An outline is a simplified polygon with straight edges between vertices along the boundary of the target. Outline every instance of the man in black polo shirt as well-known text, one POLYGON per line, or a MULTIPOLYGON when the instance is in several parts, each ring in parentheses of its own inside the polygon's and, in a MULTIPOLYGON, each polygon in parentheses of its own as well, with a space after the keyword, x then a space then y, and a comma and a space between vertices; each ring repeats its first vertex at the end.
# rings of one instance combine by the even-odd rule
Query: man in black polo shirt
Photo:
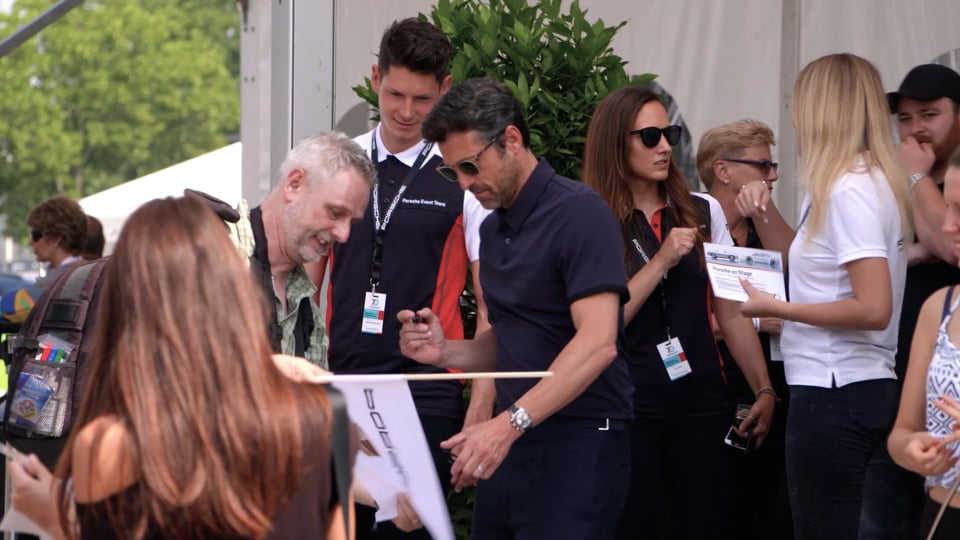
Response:
POLYGON ((531 154, 529 131, 520 105, 505 86, 491 79, 476 79, 454 86, 435 107, 422 126, 426 140, 438 142, 445 160, 441 172, 474 194, 485 208, 497 210, 481 225, 480 274, 492 329, 473 341, 447 340, 435 313, 426 306, 400 312, 402 353, 423 363, 472 371, 550 370, 555 375, 541 379, 498 379, 497 390, 499 414, 490 420, 467 428, 444 443, 444 448, 460 447, 451 471, 457 487, 479 478, 474 510, 473 538, 612 539, 627 490, 630 448, 625 425, 632 417, 632 385, 626 362, 617 345, 622 329, 622 303, 628 294, 623 266, 624 248, 615 218, 600 197, 589 187, 556 174, 549 164, 531 154))
MULTIPOLYGON (((477 278, 480 223, 488 214, 472 195, 439 174, 435 168, 443 162, 436 145, 423 142, 419 125, 451 83, 448 66, 453 50, 449 39, 433 24, 412 18, 394 22, 382 36, 377 63, 372 66, 371 84, 378 95, 381 120, 373 130, 353 139, 366 150, 377 167, 378 181, 362 221, 352 227, 349 241, 331 249, 328 312, 330 369, 336 373, 430 373, 444 370, 412 361, 401 354, 398 340, 400 324, 394 315, 401 310, 429 305, 439 316, 446 335, 465 337, 459 302, 472 266, 478 305, 477 334, 489 328, 477 278)), ((450 488, 449 457, 439 445, 466 425, 489 419, 493 408, 493 385, 489 380, 474 385, 469 409, 464 419, 463 386, 459 380, 410 382, 410 389, 445 493, 450 488)), ((430 538, 424 529, 406 535, 387 522, 377 527, 376 539, 430 538)))

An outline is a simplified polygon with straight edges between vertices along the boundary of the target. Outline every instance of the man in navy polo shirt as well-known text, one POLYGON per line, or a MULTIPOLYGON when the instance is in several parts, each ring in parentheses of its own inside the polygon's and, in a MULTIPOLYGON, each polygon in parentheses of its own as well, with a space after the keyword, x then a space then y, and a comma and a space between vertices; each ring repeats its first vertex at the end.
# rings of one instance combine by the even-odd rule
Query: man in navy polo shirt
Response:
POLYGON ((481 225, 480 274, 492 329, 472 341, 447 339, 435 313, 428 306, 399 313, 401 352, 425 364, 471 371, 509 371, 550 370, 554 376, 538 379, 499 379, 496 386, 500 413, 491 420, 465 428, 442 445, 447 448, 460 447, 451 471, 457 488, 479 478, 474 510, 473 539, 501 538, 612 539, 627 490, 629 471, 629 444, 624 424, 632 418, 632 382, 617 340, 622 330, 622 303, 628 294, 623 266, 624 248, 615 218, 600 197, 585 185, 558 175, 545 160, 538 160, 529 149, 530 134, 520 105, 504 85, 491 79, 475 79, 456 85, 442 97, 422 126, 425 140, 438 142, 445 160, 439 171, 473 193, 485 208, 497 210, 481 225))
MULTIPOLYGON (((331 249, 328 312, 330 370, 339 373, 419 373, 442 372, 440 368, 424 365, 403 356, 399 349, 399 323, 395 315, 399 310, 430 306, 439 316, 444 333, 463 339, 464 333, 459 301, 472 266, 478 305, 477 334, 489 328, 477 278, 480 222, 489 214, 472 195, 439 174, 435 168, 443 162, 436 145, 423 142, 420 124, 452 81, 447 68, 453 51, 450 41, 434 24, 414 18, 394 22, 382 36, 377 63, 372 66, 371 83, 378 95, 381 121, 373 130, 355 138, 377 166, 378 181, 362 221, 351 227, 350 240, 331 249)), ((463 426, 490 419, 493 407, 493 383, 485 380, 474 386, 470 406, 464 419, 463 386, 459 380, 410 382, 410 389, 445 493, 450 488, 449 455, 440 448, 440 442, 459 432, 463 426)), ((390 523, 378 525, 376 539, 430 538, 424 529, 404 534, 390 523)))

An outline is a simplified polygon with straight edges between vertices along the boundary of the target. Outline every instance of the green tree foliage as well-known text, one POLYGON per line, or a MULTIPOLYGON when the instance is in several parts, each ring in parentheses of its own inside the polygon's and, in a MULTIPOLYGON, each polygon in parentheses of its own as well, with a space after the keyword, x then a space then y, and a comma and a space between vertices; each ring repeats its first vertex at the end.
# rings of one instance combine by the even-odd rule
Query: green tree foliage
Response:
MULTIPOLYGON (((455 82, 487 76, 504 81, 525 108, 531 133, 531 148, 536 155, 546 157, 559 173, 572 178, 579 178, 585 137, 590 117, 599 101, 610 91, 628 84, 638 84, 651 81, 656 76, 648 74, 630 77, 625 70, 626 62, 613 52, 611 44, 615 35, 627 22, 608 27, 601 19, 592 22, 576 0, 565 9, 563 0, 544 0, 536 3, 523 0, 439 0, 430 13, 429 19, 451 38, 455 53, 450 70, 455 82)), ((367 79, 366 84, 353 88, 357 94, 376 108, 377 98, 367 79)))
MULTIPOLYGON (((181 0, 89 0, 0 60, 0 196, 11 234, 23 235, 25 214, 35 205, 53 194, 81 197, 225 145, 239 130, 239 16, 233 1, 181 0)), ((9 35, 52 5, 49 0, 16 0, 10 14, 0 14, 0 38, 9 35)))

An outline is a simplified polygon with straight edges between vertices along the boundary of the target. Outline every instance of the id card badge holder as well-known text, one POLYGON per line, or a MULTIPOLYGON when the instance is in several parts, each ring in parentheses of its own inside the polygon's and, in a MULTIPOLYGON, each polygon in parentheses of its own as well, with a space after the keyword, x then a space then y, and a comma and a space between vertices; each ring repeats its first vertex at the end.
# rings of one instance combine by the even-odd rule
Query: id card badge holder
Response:
POLYGON ((675 381, 691 373, 692 369, 688 361, 678 338, 672 337, 656 346, 666 369, 668 375, 671 381, 675 381))
POLYGON ((378 293, 375 290, 366 292, 364 301, 361 328, 361 332, 365 334, 381 335, 383 331, 384 318, 386 301, 386 294, 382 293, 378 293))

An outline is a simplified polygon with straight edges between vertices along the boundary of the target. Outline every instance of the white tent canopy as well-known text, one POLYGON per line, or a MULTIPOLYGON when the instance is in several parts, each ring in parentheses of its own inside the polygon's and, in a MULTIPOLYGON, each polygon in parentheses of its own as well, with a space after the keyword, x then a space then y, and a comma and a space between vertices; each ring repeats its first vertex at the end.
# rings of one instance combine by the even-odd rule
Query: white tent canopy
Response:
POLYGON ((105 253, 111 252, 121 229, 128 216, 145 202, 158 198, 183 195, 183 189, 190 188, 207 193, 234 205, 241 199, 241 143, 235 143, 227 146, 86 197, 79 201, 84 211, 102 221, 106 243, 105 253))

